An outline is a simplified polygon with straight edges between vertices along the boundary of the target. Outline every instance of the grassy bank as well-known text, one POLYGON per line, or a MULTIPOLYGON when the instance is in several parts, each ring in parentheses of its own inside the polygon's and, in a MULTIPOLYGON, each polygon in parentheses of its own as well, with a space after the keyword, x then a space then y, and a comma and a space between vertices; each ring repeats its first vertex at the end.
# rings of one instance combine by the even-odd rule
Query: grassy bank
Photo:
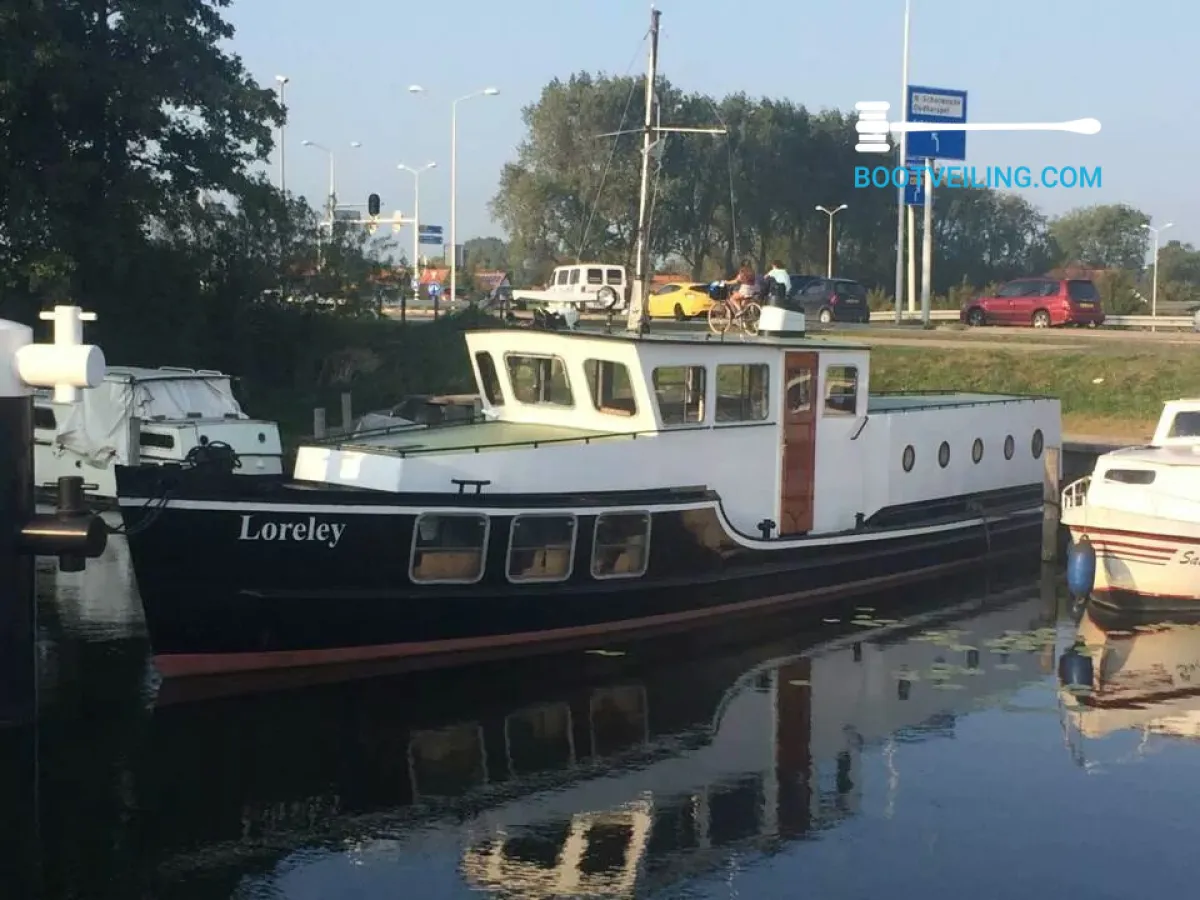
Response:
POLYGON ((961 390, 1041 394, 1058 397, 1062 403, 1065 430, 1073 433, 1142 439, 1152 431, 1165 399, 1200 395, 1200 355, 1185 348, 1147 347, 1136 353, 1118 346, 1104 352, 1071 352, 1052 350, 1029 352, 971 346, 954 348, 881 346, 872 350, 872 389, 883 391, 916 390, 961 390))

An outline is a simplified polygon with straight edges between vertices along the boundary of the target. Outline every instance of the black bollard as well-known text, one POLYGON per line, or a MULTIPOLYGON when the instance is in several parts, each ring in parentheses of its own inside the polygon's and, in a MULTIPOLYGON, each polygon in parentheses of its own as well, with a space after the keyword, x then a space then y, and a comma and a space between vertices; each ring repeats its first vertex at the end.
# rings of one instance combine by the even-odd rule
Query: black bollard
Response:
POLYGON ((55 344, 34 346, 30 327, 0 319, 0 727, 33 721, 37 713, 35 555, 57 555, 64 570, 80 571, 86 558, 99 556, 106 546, 106 529, 102 521, 85 510, 82 500, 82 478, 61 478, 58 509, 54 515, 37 515, 34 501, 33 386, 53 387, 67 395, 79 388, 95 386, 103 379, 105 364, 99 349, 80 344, 81 321, 95 319, 75 307, 61 306, 41 318, 55 321, 55 344))

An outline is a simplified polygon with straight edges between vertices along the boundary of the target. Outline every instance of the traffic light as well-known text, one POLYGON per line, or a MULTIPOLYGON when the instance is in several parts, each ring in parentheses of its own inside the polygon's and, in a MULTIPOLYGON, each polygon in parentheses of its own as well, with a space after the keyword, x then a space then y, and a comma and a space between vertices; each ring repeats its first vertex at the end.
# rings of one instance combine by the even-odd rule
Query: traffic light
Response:
POLYGON ((368 214, 372 216, 379 216, 381 205, 380 195, 373 193, 368 196, 368 214))

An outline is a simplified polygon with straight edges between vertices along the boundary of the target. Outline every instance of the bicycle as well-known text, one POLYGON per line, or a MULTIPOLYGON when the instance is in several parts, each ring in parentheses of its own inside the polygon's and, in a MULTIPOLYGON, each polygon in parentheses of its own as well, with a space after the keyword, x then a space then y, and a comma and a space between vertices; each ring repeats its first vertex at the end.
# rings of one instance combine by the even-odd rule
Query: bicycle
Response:
POLYGON ((710 307, 707 314, 709 328, 714 334, 723 335, 736 323, 746 334, 757 335, 759 331, 759 322, 762 311, 761 305, 756 301, 747 299, 737 306, 728 295, 728 289, 723 289, 713 298, 715 302, 710 307))

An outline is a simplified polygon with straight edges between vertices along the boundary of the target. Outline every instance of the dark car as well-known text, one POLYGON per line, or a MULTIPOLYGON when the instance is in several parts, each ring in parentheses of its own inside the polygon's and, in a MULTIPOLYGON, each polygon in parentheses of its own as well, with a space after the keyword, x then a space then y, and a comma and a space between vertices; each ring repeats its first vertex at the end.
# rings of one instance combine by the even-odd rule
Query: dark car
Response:
POLYGON ((791 275, 791 290, 786 305, 790 308, 804 313, 807 318, 813 318, 823 324, 838 322, 866 323, 870 321, 870 310, 868 305, 866 289, 858 282, 848 279, 803 275, 791 275))

